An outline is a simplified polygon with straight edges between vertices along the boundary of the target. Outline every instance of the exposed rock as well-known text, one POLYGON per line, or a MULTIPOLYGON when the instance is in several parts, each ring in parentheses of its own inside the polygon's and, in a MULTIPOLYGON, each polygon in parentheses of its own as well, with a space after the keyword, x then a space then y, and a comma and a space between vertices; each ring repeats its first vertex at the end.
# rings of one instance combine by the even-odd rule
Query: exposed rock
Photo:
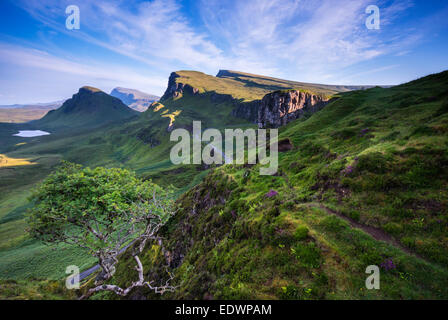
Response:
POLYGON ((176 73, 177 72, 172 72, 169 78, 168 85, 168 86, 164 94, 160 100, 161 101, 171 98, 171 97, 174 98, 179 96, 186 92, 194 95, 199 93, 199 89, 193 87, 188 84, 180 83, 175 80, 181 76, 176 73))
POLYGON ((210 96, 210 100, 214 103, 234 102, 237 100, 231 96, 233 95, 227 94, 219 94, 215 92, 212 92, 210 96))
POLYGON ((245 102, 237 102, 235 108, 232 112, 232 116, 245 119, 249 121, 254 123, 258 123, 258 115, 259 109, 261 105, 261 100, 253 100, 255 101, 245 102))
POLYGON ((144 128, 137 133, 137 139, 138 139, 147 145, 149 145, 151 148, 160 145, 160 141, 154 137, 154 136, 150 128, 144 128))
POLYGON ((259 128, 263 128, 267 127, 276 128, 285 125, 291 121, 302 117, 306 113, 314 113, 322 109, 328 102, 328 100, 316 95, 310 93, 302 92, 298 90, 290 90, 286 91, 276 91, 266 95, 262 100, 258 112, 258 124, 259 128))
POLYGON ((285 138, 287 139, 283 139, 279 141, 278 142, 278 152, 285 152, 290 151, 293 147, 293 145, 289 138, 285 138))

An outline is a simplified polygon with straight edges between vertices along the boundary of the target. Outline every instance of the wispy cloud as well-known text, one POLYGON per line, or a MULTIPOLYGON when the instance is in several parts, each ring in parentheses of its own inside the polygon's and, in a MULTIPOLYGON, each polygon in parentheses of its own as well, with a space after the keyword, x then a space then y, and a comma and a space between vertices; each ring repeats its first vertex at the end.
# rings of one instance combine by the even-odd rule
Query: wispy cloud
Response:
MULTIPOLYGON (((425 22, 426 26, 416 28, 414 23, 407 25, 401 21, 403 15, 416 5, 415 0, 380 0, 374 1, 381 9, 381 30, 369 30, 365 27, 366 7, 371 4, 372 0, 225 0, 199 0, 185 9, 185 2, 178 0, 153 0, 149 1, 131 0, 75 0, 81 11, 81 29, 74 31, 65 30, 65 7, 74 4, 74 0, 17 0, 12 3, 28 12, 33 18, 53 31, 42 33, 40 41, 20 47, 0 45, 0 61, 31 68, 38 68, 63 75, 67 74, 94 81, 100 79, 100 83, 106 85, 117 82, 146 91, 161 93, 166 85, 166 79, 170 71, 181 69, 194 69, 213 74, 219 69, 231 69, 263 74, 300 81, 339 83, 350 80, 368 85, 368 75, 391 71, 398 64, 396 60, 378 63, 371 63, 385 57, 398 59, 413 52, 413 48, 424 41, 434 23, 425 22), (59 46, 51 39, 63 33, 66 39, 74 38, 101 50, 105 60, 95 57, 78 56, 76 50, 72 51, 59 46), (110 52, 127 58, 119 61, 108 60, 110 52), (146 66, 144 72, 139 66, 146 66)), ((436 25, 443 25, 444 13, 434 14, 426 16, 427 21, 437 21, 436 25)))
POLYGON ((46 52, 34 49, 29 49, 12 45, 0 44, 0 62, 15 65, 25 66, 43 70, 54 71, 71 75, 76 75, 83 76, 90 79, 104 80, 108 80, 112 82, 117 82, 130 83, 141 87, 143 84, 156 86, 160 84, 160 81, 165 81, 165 79, 156 78, 140 75, 133 70, 128 69, 117 66, 101 65, 97 62, 90 64, 86 63, 86 61, 80 62, 71 61, 53 56, 46 52))
POLYGON ((225 41, 231 49, 236 60, 248 58, 255 64, 263 64, 266 68, 275 70, 278 75, 283 76, 298 74, 302 79, 317 80, 334 71, 393 52, 415 42, 419 37, 417 33, 405 37, 401 31, 400 37, 394 38, 397 33, 390 25, 400 12, 412 6, 412 2, 406 0, 390 2, 383 1, 379 3, 381 10, 383 30, 368 30, 365 26, 365 20, 368 16, 365 12, 366 7, 371 4, 371 0, 345 1, 300 0, 254 0, 225 2, 217 0, 203 0, 201 5, 203 18, 210 32, 225 41))
POLYGON ((222 52, 203 34, 196 32, 181 11, 181 7, 175 0, 157 0, 139 3, 132 1, 93 1, 81 0, 76 2, 81 10, 81 30, 74 32, 67 31, 61 23, 61 13, 73 1, 34 0, 21 2, 22 7, 37 19, 60 32, 65 32, 77 37, 115 52, 145 63, 152 67, 162 67, 169 68, 173 61, 192 67, 214 67, 221 58, 222 52))

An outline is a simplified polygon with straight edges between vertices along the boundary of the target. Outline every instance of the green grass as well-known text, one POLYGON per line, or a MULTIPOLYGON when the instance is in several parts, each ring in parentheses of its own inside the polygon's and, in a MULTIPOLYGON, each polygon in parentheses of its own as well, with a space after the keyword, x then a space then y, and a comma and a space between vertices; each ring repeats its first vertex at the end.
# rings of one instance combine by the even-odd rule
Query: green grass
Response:
POLYGON ((61 300, 74 299, 75 297, 74 293, 69 291, 65 288, 65 284, 61 281, 51 280, 42 280, 30 279, 28 280, 0 280, 0 300, 8 299, 9 300, 61 300))

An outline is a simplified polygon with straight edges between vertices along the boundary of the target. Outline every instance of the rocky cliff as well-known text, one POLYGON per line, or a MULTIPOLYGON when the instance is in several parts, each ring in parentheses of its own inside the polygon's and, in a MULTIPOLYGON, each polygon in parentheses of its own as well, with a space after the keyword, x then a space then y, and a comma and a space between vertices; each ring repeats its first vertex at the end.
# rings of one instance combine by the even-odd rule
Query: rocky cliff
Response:
POLYGON ((258 114, 261 103, 261 100, 253 100, 255 101, 245 102, 235 102, 235 107, 232 112, 232 116, 239 118, 242 118, 254 123, 258 123, 258 114))
POLYGON ((315 113, 324 107, 328 102, 328 100, 314 94, 297 90, 284 90, 273 92, 264 96, 258 109, 258 124, 259 128, 263 128, 267 127, 276 128, 285 125, 291 121, 302 117, 306 113, 315 113))
POLYGON ((180 83, 182 82, 178 82, 175 80, 181 76, 175 72, 172 72, 170 76, 168 81, 168 85, 166 90, 160 101, 163 101, 172 97, 175 98, 180 96, 185 92, 187 92, 191 94, 198 94, 200 91, 196 88, 194 88, 188 84, 180 83))

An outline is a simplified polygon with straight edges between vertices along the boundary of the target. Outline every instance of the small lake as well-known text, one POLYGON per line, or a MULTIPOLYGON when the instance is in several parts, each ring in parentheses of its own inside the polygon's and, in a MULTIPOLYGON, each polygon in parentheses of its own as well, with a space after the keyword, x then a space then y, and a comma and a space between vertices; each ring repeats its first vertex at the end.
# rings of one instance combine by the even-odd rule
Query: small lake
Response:
POLYGON ((13 136, 24 137, 28 138, 29 137, 36 137, 41 136, 50 135, 50 133, 44 131, 38 130, 26 130, 22 131, 19 131, 19 133, 13 135, 13 136))

